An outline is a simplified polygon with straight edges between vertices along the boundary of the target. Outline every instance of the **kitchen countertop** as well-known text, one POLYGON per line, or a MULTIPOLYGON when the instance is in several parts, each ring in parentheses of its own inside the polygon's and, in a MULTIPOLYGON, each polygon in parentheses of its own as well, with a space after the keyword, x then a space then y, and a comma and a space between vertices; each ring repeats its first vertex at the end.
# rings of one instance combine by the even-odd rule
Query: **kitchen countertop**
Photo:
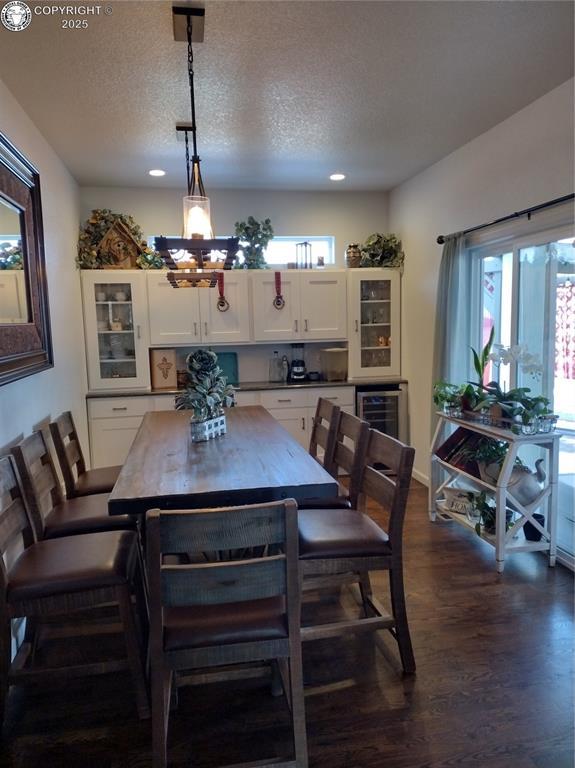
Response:
MULTIPOLYGON (((294 384, 274 383, 265 381, 257 382, 243 382, 234 386, 234 390, 242 392, 287 389, 298 389, 323 387, 362 386, 373 385, 377 386, 404 383, 408 383, 405 378, 396 378, 383 379, 360 379, 341 381, 317 381, 294 384)), ((182 390, 173 389, 171 390, 132 390, 92 391, 87 393, 86 398, 147 396, 156 395, 175 395, 182 390)))

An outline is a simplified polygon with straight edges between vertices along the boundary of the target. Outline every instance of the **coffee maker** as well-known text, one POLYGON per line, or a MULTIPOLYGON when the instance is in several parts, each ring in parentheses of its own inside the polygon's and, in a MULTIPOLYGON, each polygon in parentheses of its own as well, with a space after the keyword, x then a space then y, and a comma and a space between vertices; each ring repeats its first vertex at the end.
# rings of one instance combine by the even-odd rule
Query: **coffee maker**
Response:
POLYGON ((289 381, 292 383, 301 383, 307 380, 307 375, 306 366, 304 358, 304 348, 303 344, 292 344, 292 358, 289 381))

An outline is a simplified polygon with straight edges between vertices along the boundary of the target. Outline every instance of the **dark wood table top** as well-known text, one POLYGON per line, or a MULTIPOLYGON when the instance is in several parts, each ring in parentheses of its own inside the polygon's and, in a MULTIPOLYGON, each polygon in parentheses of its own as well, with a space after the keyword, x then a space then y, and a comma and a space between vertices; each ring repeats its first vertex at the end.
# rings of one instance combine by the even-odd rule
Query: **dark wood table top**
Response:
POLYGON ((337 496, 338 484, 279 423, 260 405, 227 409, 227 434, 206 442, 192 443, 190 435, 190 411, 149 412, 145 416, 109 500, 109 514, 139 514, 155 507, 167 509, 236 505, 292 498, 299 500, 337 496))

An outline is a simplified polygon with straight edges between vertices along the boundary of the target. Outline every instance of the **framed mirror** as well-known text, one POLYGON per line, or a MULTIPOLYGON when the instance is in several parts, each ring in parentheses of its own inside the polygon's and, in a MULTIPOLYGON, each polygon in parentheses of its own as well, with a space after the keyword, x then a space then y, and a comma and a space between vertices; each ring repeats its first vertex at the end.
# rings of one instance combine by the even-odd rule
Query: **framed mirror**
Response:
POLYGON ((53 365, 48 298, 45 266, 39 174, 21 153, 0 132, 0 385, 41 371, 53 365))

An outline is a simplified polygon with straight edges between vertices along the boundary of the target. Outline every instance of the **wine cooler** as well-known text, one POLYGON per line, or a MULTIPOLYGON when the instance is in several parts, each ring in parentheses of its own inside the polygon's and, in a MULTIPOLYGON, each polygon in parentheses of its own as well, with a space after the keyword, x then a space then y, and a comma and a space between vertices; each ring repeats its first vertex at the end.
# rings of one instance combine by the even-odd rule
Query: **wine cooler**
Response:
POLYGON ((371 427, 400 440, 405 443, 409 442, 407 399, 407 383, 389 383, 356 387, 356 412, 359 417, 367 421, 371 427))

